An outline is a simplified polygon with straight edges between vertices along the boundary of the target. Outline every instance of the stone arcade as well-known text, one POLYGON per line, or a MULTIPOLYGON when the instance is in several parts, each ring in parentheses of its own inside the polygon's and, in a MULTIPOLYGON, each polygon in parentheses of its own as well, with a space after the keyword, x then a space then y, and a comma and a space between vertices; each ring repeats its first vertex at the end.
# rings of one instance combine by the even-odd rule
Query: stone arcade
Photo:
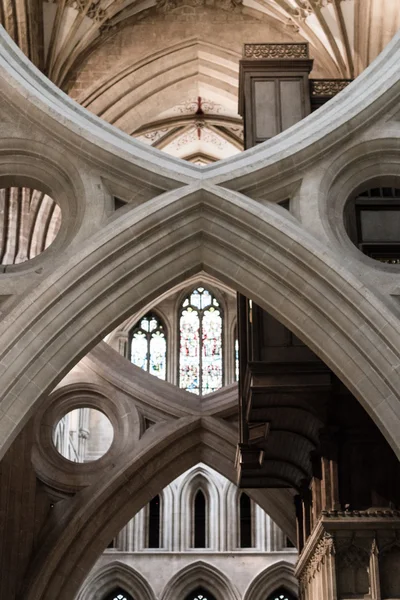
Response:
POLYGON ((0 600, 372 600, 400 600, 400 309, 400 17, 399 0, 28 0, 0 0, 0 236, 0 453, 0 600))

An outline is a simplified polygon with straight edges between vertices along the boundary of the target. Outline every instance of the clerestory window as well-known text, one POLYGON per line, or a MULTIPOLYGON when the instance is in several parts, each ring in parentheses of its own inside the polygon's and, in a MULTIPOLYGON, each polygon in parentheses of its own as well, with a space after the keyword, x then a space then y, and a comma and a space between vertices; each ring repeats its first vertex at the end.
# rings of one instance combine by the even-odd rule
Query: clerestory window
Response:
POLYGON ((198 287, 189 294, 182 302, 179 321, 179 387, 196 394, 206 394, 217 390, 223 386, 223 363, 222 348, 223 316, 220 304, 213 294, 203 287, 198 287))
POLYGON ((250 548, 253 546, 252 541, 252 516, 251 501, 248 495, 243 491, 240 496, 240 501, 239 505, 240 515, 239 524, 240 522, 240 548, 250 548))
POLYGON ((194 501, 193 530, 193 534, 194 542, 193 546, 196 548, 207 548, 207 505, 205 496, 202 490, 198 490, 195 496, 194 501))
POLYGON ((148 508, 148 548, 160 548, 160 519, 161 513, 160 498, 159 494, 150 501, 148 508))
POLYGON ((161 379, 166 380, 167 343, 165 329, 160 319, 153 313, 147 313, 134 328, 131 332, 130 339, 130 359, 132 363, 153 375, 161 379))

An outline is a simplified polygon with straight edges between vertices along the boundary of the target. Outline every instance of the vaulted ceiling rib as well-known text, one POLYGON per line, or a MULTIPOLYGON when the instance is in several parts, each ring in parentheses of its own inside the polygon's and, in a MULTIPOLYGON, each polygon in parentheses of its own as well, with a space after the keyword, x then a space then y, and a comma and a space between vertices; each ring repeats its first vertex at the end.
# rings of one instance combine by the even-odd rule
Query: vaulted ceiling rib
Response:
MULTIPOLYGON (((183 5, 191 7, 215 6, 208 0, 115 0, 31 0, 0 0, 0 21, 25 54, 58 85, 66 87, 79 61, 111 35, 128 23, 134 24, 154 15, 172 13, 183 5)), ((267 20, 282 30, 282 41, 285 41, 285 31, 291 34, 295 33, 310 43, 312 56, 316 58, 329 77, 353 77, 359 74, 380 52, 400 26, 400 14, 398 0, 219 0, 215 5, 221 10, 235 11, 260 20, 260 25, 267 20)))

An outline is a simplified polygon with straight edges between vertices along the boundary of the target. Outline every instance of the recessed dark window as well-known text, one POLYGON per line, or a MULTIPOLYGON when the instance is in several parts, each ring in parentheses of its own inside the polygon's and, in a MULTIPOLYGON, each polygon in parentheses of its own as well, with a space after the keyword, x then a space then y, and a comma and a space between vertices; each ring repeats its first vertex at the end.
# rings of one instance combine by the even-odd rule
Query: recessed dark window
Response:
POLYGON ((352 204, 354 210, 353 214, 348 213, 348 230, 350 237, 363 253, 378 261, 390 264, 400 264, 400 189, 392 187, 383 187, 366 190, 357 196, 352 204))
POLYGON ((252 547, 252 525, 251 504, 251 500, 247 494, 243 492, 240 497, 240 548, 248 548, 252 547))
POLYGON ((157 496, 152 499, 149 504, 149 523, 148 548, 160 548, 160 498, 158 494, 157 496))
POLYGON ((194 548, 206 548, 206 500, 203 492, 200 489, 196 494, 194 502, 194 548))

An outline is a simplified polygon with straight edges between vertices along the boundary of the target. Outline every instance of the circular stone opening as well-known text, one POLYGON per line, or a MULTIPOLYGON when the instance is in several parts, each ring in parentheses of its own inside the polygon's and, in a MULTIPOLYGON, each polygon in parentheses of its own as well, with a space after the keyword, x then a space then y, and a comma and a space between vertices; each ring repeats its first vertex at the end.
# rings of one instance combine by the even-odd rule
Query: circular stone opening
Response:
POLYGON ((382 263, 400 265, 400 188, 398 181, 396 186, 382 185, 378 187, 366 187, 352 197, 347 203, 344 214, 345 226, 348 234, 354 245, 366 255, 373 259, 382 263))
POLYGON ((40 254, 51 245, 58 233, 61 225, 61 210, 58 204, 44 192, 26 187, 9 187, 0 189, 0 229, 3 233, 0 237, 0 264, 9 265, 23 263, 40 254))
POLYGON ((104 413, 90 407, 83 407, 72 410, 62 417, 57 424, 53 432, 53 442, 58 452, 65 458, 72 462, 85 463, 97 460, 103 456, 109 449, 113 441, 114 431, 111 423, 104 413))

